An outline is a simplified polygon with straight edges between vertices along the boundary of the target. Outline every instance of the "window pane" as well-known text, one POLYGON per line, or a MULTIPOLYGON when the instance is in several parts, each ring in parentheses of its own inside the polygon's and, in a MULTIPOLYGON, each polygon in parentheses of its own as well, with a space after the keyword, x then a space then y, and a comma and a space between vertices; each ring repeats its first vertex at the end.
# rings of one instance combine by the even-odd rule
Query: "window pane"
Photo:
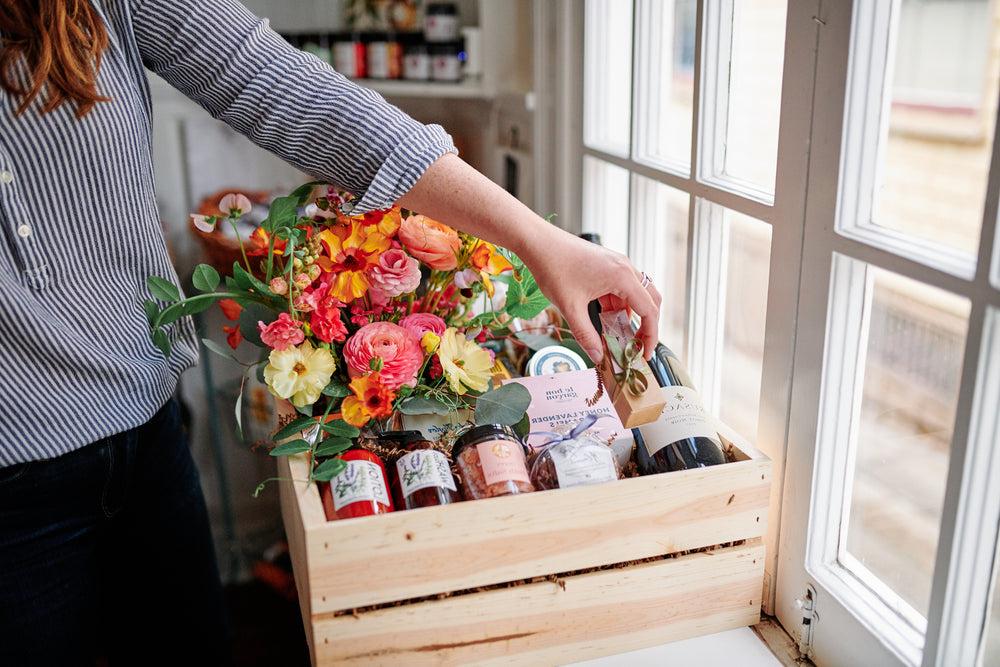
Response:
POLYGON ((584 205, 582 231, 599 234, 603 245, 623 254, 628 253, 628 214, 629 172, 625 169, 590 156, 584 156, 583 201, 584 205))
POLYGON ((723 208, 723 219, 728 227, 728 267, 726 279, 724 330, 721 369, 719 417, 742 435, 752 441, 756 438, 759 412, 771 242, 771 227, 766 222, 723 208))
POLYGON ((729 74, 728 112, 724 159, 724 173, 731 178, 746 182, 757 188, 773 194, 775 186, 786 10, 787 0, 735 0, 733 4, 731 59, 729 74))
POLYGON ((841 535, 842 561, 875 590, 884 585, 922 616, 927 615, 961 370, 970 305, 966 299, 870 266, 874 273, 856 453, 846 535, 841 535))
POLYGON ((640 0, 638 4, 636 159, 686 175, 690 172, 696 15, 696 0, 640 0))
POLYGON ((585 16, 584 75, 584 143, 589 147, 628 158, 631 115, 632 2, 617 0, 587 0, 585 16))
POLYGON ((975 0, 956 2, 900 0, 894 63, 890 68, 891 80, 887 136, 881 152, 882 169, 874 204, 873 220, 876 224, 944 244, 974 256, 978 248, 996 112, 997 81, 1000 76, 1000 55, 994 46, 1000 36, 1000 3, 975 0))
POLYGON ((660 341, 681 356, 685 355, 688 225, 689 196, 683 192, 642 176, 633 175, 633 188, 631 256, 634 264, 649 275, 663 298, 659 331, 660 341))

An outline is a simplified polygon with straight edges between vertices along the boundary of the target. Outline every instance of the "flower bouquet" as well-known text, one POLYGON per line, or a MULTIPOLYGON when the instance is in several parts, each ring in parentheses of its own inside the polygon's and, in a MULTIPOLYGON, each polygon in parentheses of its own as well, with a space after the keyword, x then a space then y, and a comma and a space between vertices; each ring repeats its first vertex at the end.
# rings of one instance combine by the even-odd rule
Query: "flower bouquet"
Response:
MULTIPOLYGON (((230 322, 225 328, 230 349, 204 338, 204 346, 245 366, 244 381, 254 371, 276 398, 289 401, 298 413, 275 433, 272 456, 310 453, 310 481, 329 481, 346 466, 337 456, 355 445, 364 430, 373 433, 389 428, 394 415, 467 412, 476 424, 524 425, 530 394, 517 383, 494 387, 495 354, 512 335, 511 324, 537 316, 550 304, 527 269, 513 253, 400 207, 351 216, 343 211, 351 196, 319 183, 309 183, 272 202, 268 216, 240 245, 241 259, 223 280, 215 269, 203 263, 194 270, 193 285, 201 293, 184 298, 172 282, 154 275, 147 280, 153 298, 144 303, 154 344, 169 356, 170 344, 166 328, 183 316, 200 312, 217 302, 230 322), (262 350, 254 362, 242 362, 233 352, 245 342, 262 350)), ((221 199, 219 216, 192 215, 192 223, 206 232, 221 224, 233 225, 252 208, 244 195, 230 194, 221 199)), ((239 398, 236 407, 237 429, 241 428, 239 398)))

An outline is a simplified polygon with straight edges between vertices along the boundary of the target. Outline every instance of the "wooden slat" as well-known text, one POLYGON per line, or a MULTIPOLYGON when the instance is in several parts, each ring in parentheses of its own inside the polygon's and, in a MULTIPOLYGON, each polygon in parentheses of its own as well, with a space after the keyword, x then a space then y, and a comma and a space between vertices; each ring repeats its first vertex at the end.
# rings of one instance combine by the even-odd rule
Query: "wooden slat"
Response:
MULTIPOLYGON (((313 495, 317 506, 320 502, 316 487, 288 481, 295 478, 290 468, 290 463, 287 457, 279 457, 277 464, 278 476, 283 480, 279 486, 280 503, 283 522, 291 556, 293 570, 307 641, 312 647, 312 616, 309 586, 310 576, 307 559, 307 527, 315 527, 326 521, 320 505, 319 510, 320 516, 316 517, 316 509, 313 505, 313 495)), ((304 459, 297 468, 298 479, 303 476, 305 465, 304 459)))
MULTIPOLYGON (((770 462, 763 458, 707 468, 624 480, 614 483, 505 497, 342 521, 324 522, 315 486, 296 493, 306 528, 306 552, 295 557, 308 564, 310 605, 313 615, 357 607, 586 568, 758 537, 764 534, 770 481, 770 462)), ((293 477, 305 477, 305 460, 300 457, 290 460, 293 477)))
MULTIPOLYGON (((753 624, 759 620, 764 550, 759 542, 618 569, 606 570, 565 578, 565 590, 555 583, 543 582, 361 613, 358 617, 322 615, 316 618, 314 665, 353 664, 555 664, 626 651, 753 624)), ((368 581, 378 578, 378 569, 354 574, 368 581)), ((419 570, 404 567, 411 574, 419 577, 419 570)))

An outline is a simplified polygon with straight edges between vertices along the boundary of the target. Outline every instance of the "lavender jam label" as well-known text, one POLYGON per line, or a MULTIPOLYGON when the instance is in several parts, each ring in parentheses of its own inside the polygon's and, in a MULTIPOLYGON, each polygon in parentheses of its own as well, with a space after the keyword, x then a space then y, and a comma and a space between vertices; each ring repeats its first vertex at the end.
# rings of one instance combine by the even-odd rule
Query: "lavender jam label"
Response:
POLYGON ((454 492, 457 488, 446 456, 439 451, 427 449, 410 452, 400 457, 396 464, 401 490, 404 497, 408 497, 414 492, 425 488, 436 487, 446 488, 454 492))
POLYGON ((378 465, 370 461, 357 460, 346 461, 346 468, 331 481, 331 488, 335 510, 339 510, 349 504, 360 501, 374 501, 384 505, 390 504, 382 471, 378 465))

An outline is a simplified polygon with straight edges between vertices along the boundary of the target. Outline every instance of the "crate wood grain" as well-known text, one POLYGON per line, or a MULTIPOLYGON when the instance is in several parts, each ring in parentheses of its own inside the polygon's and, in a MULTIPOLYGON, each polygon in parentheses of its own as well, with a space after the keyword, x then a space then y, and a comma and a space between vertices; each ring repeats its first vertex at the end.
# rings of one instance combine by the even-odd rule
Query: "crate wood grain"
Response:
MULTIPOLYGON (((770 462, 765 458, 750 458, 725 465, 622 480, 617 482, 481 500, 339 521, 326 521, 316 487, 302 482, 285 483, 282 499, 293 555, 308 568, 308 607, 312 615, 605 565, 759 537, 764 534, 770 482, 770 462), (374 576, 359 576, 359 572, 378 573, 374 576)), ((307 461, 303 455, 281 458, 281 476, 299 480, 307 479, 307 461)))
POLYGON ((757 623, 760 611, 764 552, 760 539, 750 544, 694 554, 617 569, 603 570, 564 578, 563 586, 547 581, 362 612, 356 616, 321 614, 314 618, 314 663, 318 665, 363 664, 421 665, 426 664, 564 664, 570 661, 622 652, 757 623))

